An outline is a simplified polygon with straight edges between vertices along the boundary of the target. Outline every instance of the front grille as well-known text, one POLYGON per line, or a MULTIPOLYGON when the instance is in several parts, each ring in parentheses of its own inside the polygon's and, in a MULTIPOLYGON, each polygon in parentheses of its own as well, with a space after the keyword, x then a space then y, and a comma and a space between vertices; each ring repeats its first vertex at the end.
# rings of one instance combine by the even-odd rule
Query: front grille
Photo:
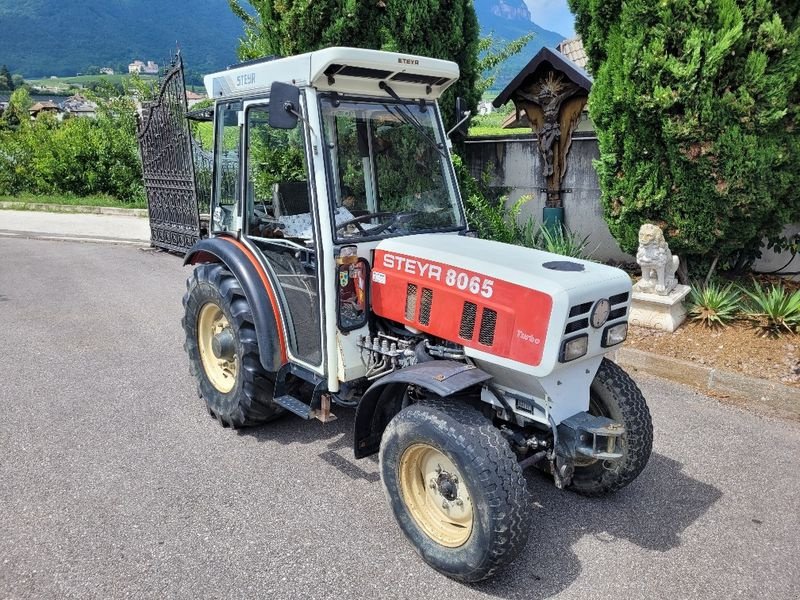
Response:
POLYGON ((627 308, 625 306, 615 309, 610 312, 607 320, 610 321, 625 316, 626 312, 627 312, 627 308))
POLYGON ((423 288, 420 310, 419 323, 424 325, 428 325, 430 321, 430 317, 432 306, 433 293, 431 289, 427 288, 423 288))
POLYGON ((578 316, 589 312, 593 304, 592 302, 587 302, 582 304, 571 307, 569 314, 570 318, 578 316))
POLYGON ((407 284, 407 292, 405 314, 406 319, 410 321, 414 320, 416 314, 417 294, 417 286, 413 284, 407 284))
POLYGON ((609 297, 609 301, 611 305, 619 304, 627 301, 629 297, 628 291, 624 293, 617 294, 609 297))
POLYGON ((470 340, 473 338, 477 312, 477 305, 468 301, 464 303, 459 332, 459 336, 463 339, 470 340))
POLYGON ((589 323, 588 318, 584 318, 568 323, 565 329, 564 333, 568 334, 588 327, 589 323))
POLYGON ((491 309, 483 308, 479 334, 479 343, 486 346, 490 346, 493 344, 497 318, 497 312, 491 309))

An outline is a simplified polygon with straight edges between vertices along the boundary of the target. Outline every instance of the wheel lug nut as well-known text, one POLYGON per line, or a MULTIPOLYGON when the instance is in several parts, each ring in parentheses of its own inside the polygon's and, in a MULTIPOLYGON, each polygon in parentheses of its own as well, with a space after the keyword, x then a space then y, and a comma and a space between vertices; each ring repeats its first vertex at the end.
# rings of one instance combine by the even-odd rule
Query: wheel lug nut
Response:
POLYGON ((434 490, 437 488, 437 484, 435 480, 431 480, 429 485, 432 490, 434 490))
POLYGON ((448 500, 444 500, 442 504, 442 508, 445 510, 448 510, 449 508, 449 503, 446 501, 448 500))
POLYGON ((461 498, 457 498, 455 499, 455 503, 458 507, 462 507, 463 505, 463 500, 459 499, 461 498))

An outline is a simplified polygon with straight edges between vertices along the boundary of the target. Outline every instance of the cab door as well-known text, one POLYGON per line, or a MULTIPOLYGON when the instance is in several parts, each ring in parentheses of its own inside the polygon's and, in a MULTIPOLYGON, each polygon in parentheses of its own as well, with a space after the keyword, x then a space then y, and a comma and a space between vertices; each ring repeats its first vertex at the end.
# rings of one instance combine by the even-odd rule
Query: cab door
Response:
POLYGON ((243 209, 242 232, 244 241, 254 249, 271 276, 281 307, 281 318, 286 335, 289 359, 319 374, 324 374, 325 353, 323 345, 322 286, 319 264, 319 226, 315 217, 316 200, 310 172, 309 158, 307 151, 307 125, 302 121, 293 129, 278 129, 269 125, 269 104, 262 101, 244 102, 243 198, 240 205, 243 209))

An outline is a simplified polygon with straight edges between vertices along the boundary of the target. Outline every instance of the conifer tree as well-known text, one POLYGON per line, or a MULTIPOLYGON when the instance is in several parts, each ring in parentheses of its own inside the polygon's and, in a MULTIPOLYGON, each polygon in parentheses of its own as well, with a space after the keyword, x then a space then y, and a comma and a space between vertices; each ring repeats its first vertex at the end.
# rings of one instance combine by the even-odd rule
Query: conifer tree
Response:
POLYGON ((764 235, 777 240, 784 224, 800 221, 800 20, 797 0, 587 0, 570 0, 578 32, 582 35, 595 79, 590 99, 590 113, 597 128, 601 154, 598 166, 605 216, 613 235, 627 252, 636 249, 638 226, 647 221, 661 225, 673 249, 702 263, 742 268, 758 253, 764 235))
POLYGON ((0 91, 13 91, 15 88, 12 76, 5 64, 0 67, 0 91))

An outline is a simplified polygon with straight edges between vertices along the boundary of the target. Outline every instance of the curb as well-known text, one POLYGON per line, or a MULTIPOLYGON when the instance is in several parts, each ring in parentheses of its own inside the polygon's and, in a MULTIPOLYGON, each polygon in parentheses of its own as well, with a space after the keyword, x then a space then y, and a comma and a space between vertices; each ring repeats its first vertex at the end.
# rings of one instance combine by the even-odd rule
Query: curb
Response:
POLYGON ((11 230, 4 230, 0 229, 0 238, 18 238, 48 241, 59 241, 106 244, 127 245, 146 247, 150 247, 151 245, 149 240, 126 238, 115 238, 100 236, 91 236, 35 232, 11 230))
POLYGON ((774 410, 796 420, 800 420, 800 389, 771 381, 700 365, 687 361, 630 348, 622 348, 617 351, 613 361, 629 369, 698 388, 703 391, 721 395, 728 395, 747 400, 760 406, 774 410))
POLYGON ((0 201, 0 209, 15 210, 23 210, 58 213, 91 214, 95 214, 119 216, 130 216, 144 218, 148 217, 148 213, 147 209, 131 209, 111 207, 76 205, 65 205, 41 203, 29 202, 22 202, 0 201))

